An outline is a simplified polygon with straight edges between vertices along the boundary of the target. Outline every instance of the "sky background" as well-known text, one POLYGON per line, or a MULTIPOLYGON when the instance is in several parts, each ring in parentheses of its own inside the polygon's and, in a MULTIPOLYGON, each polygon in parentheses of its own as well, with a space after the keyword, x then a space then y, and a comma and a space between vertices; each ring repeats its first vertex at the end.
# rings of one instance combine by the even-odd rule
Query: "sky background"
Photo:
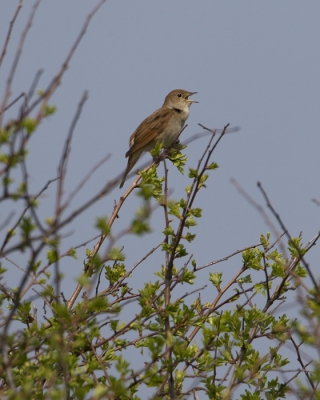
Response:
MULTIPOLYGON (((320 199, 319 175, 320 159, 320 113, 319 109, 320 87, 320 1, 301 2, 289 0, 264 2, 250 1, 214 1, 188 2, 181 0, 156 2, 136 1, 107 1, 94 17, 64 76, 61 84, 50 103, 57 106, 57 113, 42 123, 30 144, 29 170, 31 186, 36 193, 51 178, 57 176, 57 167, 68 130, 83 92, 88 89, 89 95, 74 136, 66 186, 71 191, 95 163, 109 152, 113 156, 91 179, 75 200, 69 211, 77 207, 99 190, 106 182, 125 169, 129 137, 142 120, 161 106, 167 93, 176 88, 199 92, 193 98, 200 103, 192 105, 187 127, 181 140, 201 131, 198 122, 210 128, 221 128, 228 123, 241 128, 239 132, 224 137, 212 157, 221 167, 210 174, 207 189, 202 191, 195 205, 203 209, 203 217, 194 231, 197 235, 195 243, 189 249, 199 265, 218 259, 243 248, 258 243, 260 234, 270 230, 261 216, 238 192, 231 182, 233 177, 253 199, 264 206, 264 201, 257 187, 259 180, 292 235, 297 237, 302 231, 304 244, 319 232, 319 208, 311 199, 320 199)), ((41 67, 44 71, 38 87, 44 89, 59 70, 95 2, 55 0, 41 2, 26 41, 13 85, 12 99, 29 88, 36 73, 41 67)), ((129 185, 128 181, 122 190, 116 189, 66 229, 65 250, 81 243, 97 234, 93 224, 97 216, 111 214, 114 204, 129 185)), ((118 244, 123 247, 130 268, 152 247, 161 242, 164 223, 162 210, 157 210, 152 218, 153 233, 142 240, 131 236, 122 239, 118 244)), ((2 93, 21 34, 34 2, 26 1, 16 23, 6 57, 0 72, 0 89, 2 93)), ((164 254, 160 252, 139 268, 129 283, 136 288, 144 281, 157 279, 154 274, 164 261, 164 254)), ((225 284, 241 267, 241 257, 199 273, 196 288, 208 283, 208 272, 223 271, 225 284)), ((66 260, 62 265, 67 277, 65 290, 70 292, 82 267, 84 249, 79 251, 79 261, 66 260)), ((0 18, 0 36, 2 44, 18 1, 2 1, 0 18)), ((183 188, 190 183, 186 173, 183 177, 170 165, 169 187, 173 190, 172 198, 179 199, 183 196, 183 188)), ((128 223, 140 202, 133 194, 132 200, 126 202, 114 227, 114 233, 120 232, 128 223)), ((189 159, 186 167, 195 167, 209 140, 205 138, 190 144, 186 150, 189 159)), ((53 215, 54 193, 53 187, 43 199, 42 218, 53 215)), ((315 247, 307 256, 314 273, 318 275, 319 248, 315 247)), ((0 218, 4 219, 7 210, 2 210, 0 218)), ((202 299, 211 299, 209 291, 202 299)), ((150 159, 150 155, 143 155, 143 161, 150 159)))

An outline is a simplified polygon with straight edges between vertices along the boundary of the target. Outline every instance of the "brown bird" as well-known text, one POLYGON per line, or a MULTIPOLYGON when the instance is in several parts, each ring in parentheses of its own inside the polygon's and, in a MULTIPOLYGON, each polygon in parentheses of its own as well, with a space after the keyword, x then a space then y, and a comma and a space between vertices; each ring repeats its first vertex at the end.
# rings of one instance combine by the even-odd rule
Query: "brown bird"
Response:
POLYGON ((120 188, 123 186, 127 176, 138 160, 144 151, 149 151, 153 149, 157 141, 162 141, 164 149, 170 147, 177 139, 189 115, 189 110, 192 103, 198 103, 197 101, 189 99, 190 96, 198 92, 191 92, 181 89, 177 89, 170 92, 166 97, 162 107, 157 110, 145 119, 138 127, 131 136, 129 142, 130 149, 127 152, 125 156, 128 157, 128 164, 121 183, 120 188))

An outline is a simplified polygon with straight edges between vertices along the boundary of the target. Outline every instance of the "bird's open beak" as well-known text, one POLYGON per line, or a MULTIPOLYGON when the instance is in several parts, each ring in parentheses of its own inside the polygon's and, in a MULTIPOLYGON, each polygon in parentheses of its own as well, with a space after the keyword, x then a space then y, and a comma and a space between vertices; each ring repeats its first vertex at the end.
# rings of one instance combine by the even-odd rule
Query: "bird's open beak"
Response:
MULTIPOLYGON (((194 100, 188 98, 186 101, 190 103, 200 103, 198 101, 194 100)), ((190 92, 189 96, 191 96, 198 93, 199 92, 190 92)))

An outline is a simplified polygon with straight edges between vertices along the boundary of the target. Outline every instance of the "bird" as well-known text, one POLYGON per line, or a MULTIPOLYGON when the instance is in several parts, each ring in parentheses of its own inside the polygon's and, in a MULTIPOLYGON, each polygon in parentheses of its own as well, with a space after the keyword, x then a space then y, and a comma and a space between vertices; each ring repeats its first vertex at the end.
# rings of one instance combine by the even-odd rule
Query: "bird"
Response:
POLYGON ((157 142, 162 142, 164 148, 169 148, 178 138, 182 130, 189 115, 190 107, 192 103, 197 103, 199 102, 188 98, 198 92, 191 92, 181 89, 175 89, 166 96, 162 107, 158 109, 146 118, 137 128, 130 137, 129 144, 129 149, 125 155, 128 159, 127 166, 120 185, 122 189, 127 176, 138 160, 143 152, 152 150, 157 142))

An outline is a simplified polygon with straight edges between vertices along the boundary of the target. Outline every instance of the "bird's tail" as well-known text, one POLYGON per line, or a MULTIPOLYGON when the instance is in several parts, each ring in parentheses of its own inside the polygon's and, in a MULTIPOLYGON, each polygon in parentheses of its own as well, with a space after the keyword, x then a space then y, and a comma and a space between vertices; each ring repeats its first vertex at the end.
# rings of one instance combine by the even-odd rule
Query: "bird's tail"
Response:
POLYGON ((129 155, 127 167, 124 174, 123 178, 119 187, 120 188, 122 188, 125 182, 127 176, 138 160, 142 152, 143 151, 138 150, 133 153, 129 155))

